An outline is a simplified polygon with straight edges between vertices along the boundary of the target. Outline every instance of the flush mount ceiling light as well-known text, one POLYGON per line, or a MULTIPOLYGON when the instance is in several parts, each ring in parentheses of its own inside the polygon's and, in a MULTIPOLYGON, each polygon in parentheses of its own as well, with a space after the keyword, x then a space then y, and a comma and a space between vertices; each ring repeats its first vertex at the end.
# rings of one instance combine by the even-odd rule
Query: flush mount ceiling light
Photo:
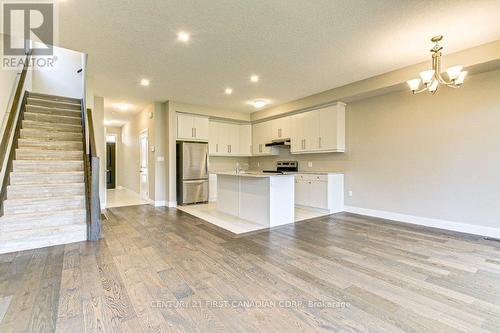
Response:
POLYGON ((150 80, 146 79, 141 79, 140 84, 143 86, 149 86, 150 84, 150 80))
POLYGON ((225 89, 225 94, 227 95, 231 95, 233 91, 233 89, 228 87, 228 88, 225 89))
POLYGON ((259 76, 255 75, 253 75, 250 77, 250 81, 255 83, 256 82, 260 81, 259 80, 259 76))
POLYGON ((122 111, 127 111, 130 107, 130 105, 125 103, 117 103, 113 105, 116 109, 118 109, 122 111))
POLYGON ((180 31, 179 33, 178 31, 177 38, 178 40, 184 42, 188 42, 190 39, 190 34, 184 31, 180 31))
POLYGON ((254 100, 252 103, 253 106, 258 109, 263 107, 267 105, 268 103, 268 101, 262 100, 254 100))
POLYGON ((413 79, 408 81, 407 82, 413 94, 417 94, 426 91, 428 91, 433 94, 437 91, 440 85, 445 85, 454 88, 460 88, 462 85, 467 72, 462 70, 464 66, 458 65, 448 68, 446 71, 450 81, 445 80, 441 75, 441 59, 443 47, 438 44, 444 37, 440 35, 432 38, 431 41, 436 44, 430 51, 432 54, 432 69, 419 73, 420 78, 413 79), (423 83, 423 86, 420 90, 421 83, 423 83))

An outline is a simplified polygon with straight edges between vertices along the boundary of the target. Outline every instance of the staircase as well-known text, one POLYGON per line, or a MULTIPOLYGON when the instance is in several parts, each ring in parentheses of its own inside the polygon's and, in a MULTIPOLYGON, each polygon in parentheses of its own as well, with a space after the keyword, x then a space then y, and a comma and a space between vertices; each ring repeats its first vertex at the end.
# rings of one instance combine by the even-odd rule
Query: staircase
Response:
POLYGON ((4 253, 87 240, 87 216, 85 190, 81 101, 77 99, 33 93, 29 93, 17 142, 6 198, 4 202, 4 214, 0 219, 0 253, 4 253))

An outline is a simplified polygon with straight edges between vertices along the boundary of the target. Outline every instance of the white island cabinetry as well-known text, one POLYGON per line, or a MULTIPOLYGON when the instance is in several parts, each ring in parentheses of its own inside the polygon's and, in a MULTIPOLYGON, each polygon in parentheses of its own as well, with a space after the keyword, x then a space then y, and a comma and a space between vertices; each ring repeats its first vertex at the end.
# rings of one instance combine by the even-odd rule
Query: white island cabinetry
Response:
POLYGON ((222 212, 228 214, 256 223, 265 227, 272 227, 295 222, 294 175, 239 174, 226 172, 217 173, 217 209, 222 212))

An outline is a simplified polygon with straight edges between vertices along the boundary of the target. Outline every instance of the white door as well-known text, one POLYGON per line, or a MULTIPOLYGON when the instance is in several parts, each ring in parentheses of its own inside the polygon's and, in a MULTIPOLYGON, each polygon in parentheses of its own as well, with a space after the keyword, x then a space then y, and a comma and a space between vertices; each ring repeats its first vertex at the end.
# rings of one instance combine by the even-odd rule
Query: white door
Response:
POLYGON ((140 154, 140 193, 141 199, 145 200, 149 200, 149 190, 148 167, 148 133, 149 132, 145 131, 140 134, 139 140, 140 154))

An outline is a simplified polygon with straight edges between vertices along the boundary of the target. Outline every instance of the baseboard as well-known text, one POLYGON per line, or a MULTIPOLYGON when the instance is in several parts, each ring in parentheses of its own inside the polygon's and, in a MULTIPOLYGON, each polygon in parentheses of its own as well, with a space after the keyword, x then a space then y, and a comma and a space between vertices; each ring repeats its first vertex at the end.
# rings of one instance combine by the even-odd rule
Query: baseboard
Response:
POLYGON ((489 227, 469 224, 445 220, 430 218, 409 215, 385 211, 376 210, 350 206, 344 206, 344 211, 351 213, 401 222, 406 223, 430 227, 465 233, 489 237, 500 239, 500 229, 489 227))
POLYGON ((170 201, 172 202, 167 202, 166 205, 168 207, 173 208, 177 207, 177 202, 175 201, 170 201))
POLYGON ((165 201, 154 201, 154 207, 163 207, 167 205, 167 202, 165 201))

